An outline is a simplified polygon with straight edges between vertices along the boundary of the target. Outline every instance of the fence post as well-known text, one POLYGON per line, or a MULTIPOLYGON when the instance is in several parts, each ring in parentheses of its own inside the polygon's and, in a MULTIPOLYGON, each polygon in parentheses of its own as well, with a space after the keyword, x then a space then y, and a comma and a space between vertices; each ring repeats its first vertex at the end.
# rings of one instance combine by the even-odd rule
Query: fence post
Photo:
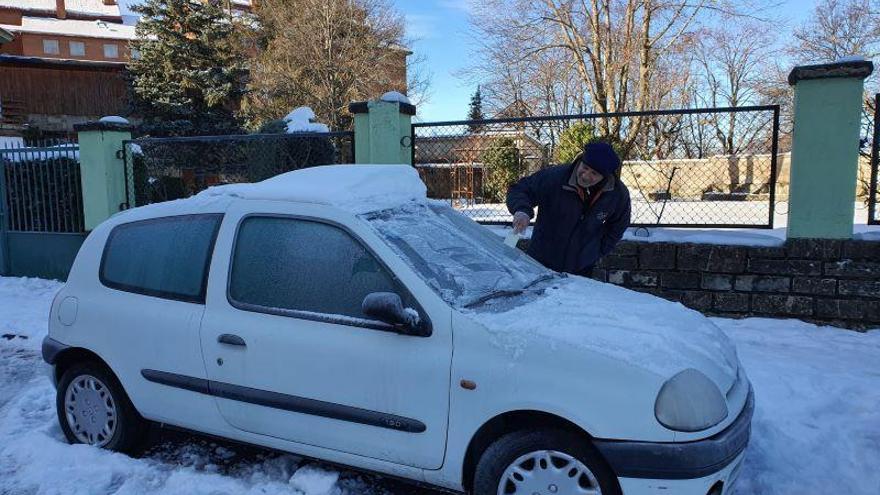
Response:
POLYGON ((131 138, 130 125, 114 122, 91 122, 74 126, 78 136, 80 151, 80 159, 84 222, 86 231, 92 230, 99 224, 122 209, 122 205, 127 202, 125 165, 123 154, 123 141, 131 138))
POLYGON ((411 120, 416 111, 415 106, 408 103, 372 100, 364 102, 354 102, 349 105, 349 111, 354 115, 355 145, 355 161, 359 164, 412 164, 412 155, 411 120))
POLYGON ((795 67, 788 76, 788 83, 794 86, 794 122, 790 174, 790 200, 787 237, 792 238, 831 238, 846 239, 852 236, 858 165, 859 139, 864 80, 874 69, 870 61, 848 61, 828 64, 795 67))

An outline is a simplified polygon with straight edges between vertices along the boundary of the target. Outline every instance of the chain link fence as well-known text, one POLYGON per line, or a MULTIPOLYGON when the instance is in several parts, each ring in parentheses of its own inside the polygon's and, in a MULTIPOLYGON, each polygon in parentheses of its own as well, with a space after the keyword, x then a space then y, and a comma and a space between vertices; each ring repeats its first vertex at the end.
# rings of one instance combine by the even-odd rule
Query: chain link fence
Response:
POLYGON ((73 142, 53 140, 29 143, 6 141, 0 147, 0 215, 4 224, 0 230, 20 232, 80 233, 84 231, 84 221, 80 173, 79 146, 73 142))
POLYGON ((137 139, 124 142, 127 186, 126 193, 130 207, 189 197, 211 186, 234 183, 259 181, 284 172, 314 166, 354 162, 354 132, 333 132, 327 133, 272 134, 137 139))
POLYGON ((418 123, 412 125, 413 163, 428 187, 429 197, 446 200, 476 221, 489 224, 506 224, 512 219, 504 203, 508 186, 520 178, 551 166, 570 163, 588 141, 601 140, 610 142, 624 161, 619 177, 630 190, 633 203, 633 226, 772 228, 778 163, 788 158, 778 154, 779 106, 749 107, 677 110, 495 119, 490 120, 418 123))

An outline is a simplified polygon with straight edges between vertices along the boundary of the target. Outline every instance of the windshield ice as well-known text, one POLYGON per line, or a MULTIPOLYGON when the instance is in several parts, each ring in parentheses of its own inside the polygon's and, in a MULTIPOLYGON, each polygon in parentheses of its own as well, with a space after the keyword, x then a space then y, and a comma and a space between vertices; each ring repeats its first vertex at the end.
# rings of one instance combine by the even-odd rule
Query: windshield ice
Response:
POLYGON ((541 265, 518 249, 505 245, 499 237, 442 202, 410 203, 400 207, 367 214, 362 216, 387 243, 399 255, 447 302, 459 308, 494 294, 519 292, 539 280, 552 277, 554 273, 541 265))

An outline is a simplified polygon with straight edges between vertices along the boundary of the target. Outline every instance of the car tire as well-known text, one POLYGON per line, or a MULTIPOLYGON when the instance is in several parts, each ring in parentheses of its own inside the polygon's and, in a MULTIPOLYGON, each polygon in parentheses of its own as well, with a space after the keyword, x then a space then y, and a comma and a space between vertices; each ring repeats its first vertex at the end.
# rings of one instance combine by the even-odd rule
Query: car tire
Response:
POLYGON ((558 428, 544 430, 520 431, 504 435, 489 446, 480 457, 474 473, 473 495, 556 493, 563 495, 570 493, 590 493, 587 488, 599 488, 602 495, 622 495, 619 485, 609 466, 591 444, 581 436, 558 428), (542 470, 541 476, 524 478, 522 473, 535 473, 542 470), (543 480, 539 487, 536 477, 543 480), (519 467, 518 472, 514 470, 515 465, 519 467))
POLYGON ((106 449, 131 454, 137 453, 141 448, 149 430, 149 423, 141 417, 132 404, 118 380, 110 370, 102 364, 94 362, 75 363, 63 373, 57 387, 56 406, 59 423, 69 444, 80 443, 96 445, 106 449))

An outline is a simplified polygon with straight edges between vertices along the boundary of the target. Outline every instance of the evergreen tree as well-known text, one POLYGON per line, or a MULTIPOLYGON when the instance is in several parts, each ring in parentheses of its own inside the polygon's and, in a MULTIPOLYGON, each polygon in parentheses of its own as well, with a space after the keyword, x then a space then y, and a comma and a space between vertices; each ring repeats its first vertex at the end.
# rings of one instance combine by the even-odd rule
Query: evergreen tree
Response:
MULTIPOLYGON (((482 101, 480 87, 478 86, 474 94, 472 95, 469 107, 468 120, 482 120, 485 118, 482 110, 482 101)), ((481 130, 482 126, 478 124, 470 124, 469 129, 471 133, 476 133, 481 130)))
POLYGON ((183 0, 148 0, 131 8, 142 16, 137 29, 138 38, 131 45, 140 52, 140 57, 130 63, 129 90, 132 108, 136 114, 143 117, 147 131, 159 135, 234 133, 240 129, 235 120, 233 111, 242 95, 245 72, 237 40, 237 21, 224 12, 217 1, 183 0))

